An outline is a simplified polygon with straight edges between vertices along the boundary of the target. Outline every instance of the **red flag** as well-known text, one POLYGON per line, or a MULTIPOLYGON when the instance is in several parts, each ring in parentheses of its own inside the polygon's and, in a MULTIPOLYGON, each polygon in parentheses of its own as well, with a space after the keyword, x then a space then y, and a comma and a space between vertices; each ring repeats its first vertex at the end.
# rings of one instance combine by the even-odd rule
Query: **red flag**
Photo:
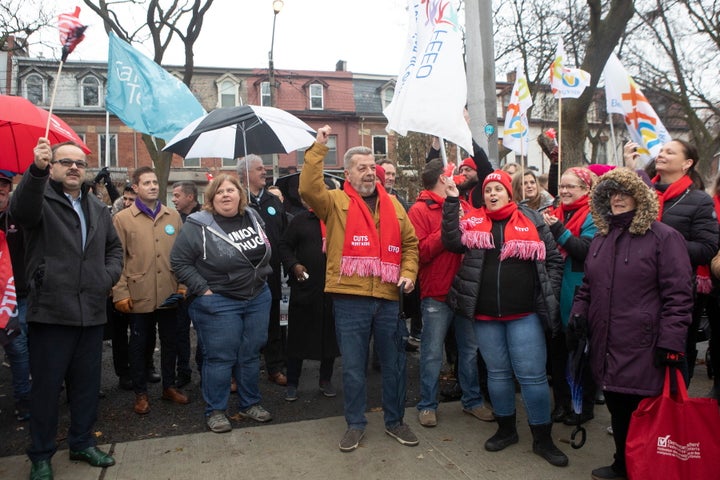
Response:
POLYGON ((11 261, 6 239, 5 233, 0 230, 0 293, 2 293, 0 304, 0 345, 6 346, 15 337, 20 334, 20 327, 18 317, 17 300, 11 261))
POLYGON ((60 36, 60 42, 62 45, 62 54, 61 61, 65 62, 68 56, 85 37, 84 32, 87 26, 81 24, 79 20, 80 7, 76 7, 74 12, 71 14, 60 14, 58 17, 58 25, 60 36))

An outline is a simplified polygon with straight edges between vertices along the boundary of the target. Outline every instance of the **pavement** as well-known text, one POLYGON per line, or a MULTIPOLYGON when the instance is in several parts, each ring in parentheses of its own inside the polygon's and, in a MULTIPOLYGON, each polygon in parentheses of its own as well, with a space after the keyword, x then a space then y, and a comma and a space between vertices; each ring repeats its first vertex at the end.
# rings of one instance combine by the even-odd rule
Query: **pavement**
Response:
MULTIPOLYGON (((406 410, 405 419, 421 441, 417 447, 405 447, 384 433, 381 411, 369 411, 366 434, 358 449, 349 453, 339 452, 338 444, 346 428, 344 418, 338 417, 236 429, 226 434, 199 433, 141 440, 99 446, 113 454, 117 462, 115 466, 104 469, 69 461, 67 450, 59 450, 52 460, 56 480, 137 480, 141 479, 206 480, 247 478, 278 479, 389 479, 398 480, 445 479, 555 479, 589 479, 592 469, 611 463, 614 448, 612 438, 606 431, 610 419, 606 406, 596 405, 595 419, 587 423, 587 442, 582 449, 572 449, 568 443, 573 427, 555 423, 553 434, 556 443, 569 457, 569 466, 562 468, 552 466, 532 452, 532 440, 521 399, 517 396, 519 442, 500 452, 485 452, 483 442, 495 432, 496 424, 482 422, 462 412, 460 402, 441 403, 438 412, 438 427, 425 429, 417 423, 417 410, 411 407, 406 410)), ((0 479, 28 479, 30 464, 26 456, 0 457, 0 479)), ((712 384, 699 365, 690 390, 691 396, 703 396, 712 384)))

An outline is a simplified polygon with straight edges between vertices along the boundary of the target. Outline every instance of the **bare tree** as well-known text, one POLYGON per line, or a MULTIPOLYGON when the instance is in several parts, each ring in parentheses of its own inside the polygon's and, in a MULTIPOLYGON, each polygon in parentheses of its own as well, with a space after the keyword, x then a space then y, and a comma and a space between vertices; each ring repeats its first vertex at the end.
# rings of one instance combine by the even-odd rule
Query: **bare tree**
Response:
POLYGON ((720 3, 716 0, 654 0, 647 2, 647 10, 638 13, 642 23, 628 42, 649 44, 655 53, 652 57, 638 54, 636 49, 628 49, 625 57, 628 63, 638 67, 637 82, 647 91, 659 96, 657 108, 666 124, 687 126, 690 139, 698 148, 701 161, 698 168, 707 179, 714 174, 710 161, 720 148, 720 95, 716 83, 720 70, 717 63, 717 56, 720 51, 720 3))
POLYGON ((31 36, 40 29, 50 24, 54 15, 48 12, 39 1, 34 0, 30 1, 16 0, 5 0, 0 5, 0 51, 27 51, 28 43, 31 36), (15 37, 15 42, 8 42, 10 36, 15 37))
MULTIPOLYGON (((161 64, 166 50, 175 36, 184 43, 185 59, 183 81, 189 88, 194 70, 194 45, 200 34, 205 15, 215 0, 175 0, 163 2, 159 0, 84 0, 85 4, 93 10, 103 21, 106 32, 112 31, 120 38, 130 43, 143 40, 148 37, 152 40, 155 62, 161 64), (146 9, 146 23, 132 31, 125 29, 121 23, 118 7, 127 8, 130 3, 136 10, 146 9)), ((172 158, 172 153, 161 151, 165 144, 164 140, 143 133, 142 139, 153 161, 160 185, 160 198, 165 199, 172 158)))

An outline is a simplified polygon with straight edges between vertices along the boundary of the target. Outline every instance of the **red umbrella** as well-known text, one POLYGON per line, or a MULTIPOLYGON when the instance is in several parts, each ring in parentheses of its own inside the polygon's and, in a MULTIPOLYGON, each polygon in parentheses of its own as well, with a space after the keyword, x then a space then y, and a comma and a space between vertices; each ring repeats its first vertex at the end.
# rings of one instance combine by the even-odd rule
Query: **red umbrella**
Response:
MULTIPOLYGON (((39 138, 44 136, 49 112, 38 107, 23 97, 0 95, 0 169, 22 174, 33 160, 33 150, 39 138)), ((70 141, 77 142, 86 154, 91 151, 76 133, 59 117, 52 114, 48 136, 51 144, 55 144, 70 141)))

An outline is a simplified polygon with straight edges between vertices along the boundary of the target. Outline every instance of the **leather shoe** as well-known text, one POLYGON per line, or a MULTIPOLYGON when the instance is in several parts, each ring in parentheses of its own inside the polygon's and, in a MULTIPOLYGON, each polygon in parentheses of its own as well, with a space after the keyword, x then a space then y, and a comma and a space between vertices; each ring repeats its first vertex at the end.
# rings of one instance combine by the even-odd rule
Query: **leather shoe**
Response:
POLYGON ((149 413, 150 407, 148 397, 146 393, 136 394, 136 397, 134 405, 134 409, 135 413, 142 415, 149 413))
POLYGON ((269 381, 281 386, 286 386, 287 384, 287 378, 283 372, 279 371, 278 372, 272 373, 268 375, 268 379, 269 381))
POLYGON ((189 404, 189 398, 183 393, 175 387, 169 387, 163 389, 162 398, 171 402, 179 404, 189 404))
POLYGON ((53 480, 53 474, 51 465, 50 460, 40 460, 32 463, 30 474, 30 480, 53 480))
POLYGON ((80 451, 69 450, 69 457, 71 461, 83 461, 93 466, 103 468, 115 465, 115 459, 108 454, 93 446, 80 451))
POLYGON ((154 367, 152 368, 148 368, 146 371, 146 381, 150 383, 159 383, 161 380, 161 376, 157 372, 154 367))

